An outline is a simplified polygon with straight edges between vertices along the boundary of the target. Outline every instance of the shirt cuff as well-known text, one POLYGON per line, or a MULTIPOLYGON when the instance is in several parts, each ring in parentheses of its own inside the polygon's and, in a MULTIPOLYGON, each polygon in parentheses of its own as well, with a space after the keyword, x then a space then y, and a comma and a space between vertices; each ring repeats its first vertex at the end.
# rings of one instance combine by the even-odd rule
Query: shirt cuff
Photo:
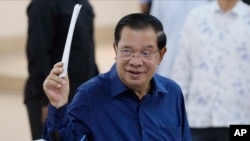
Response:
POLYGON ((48 106, 48 123, 55 128, 59 128, 64 126, 66 125, 68 121, 67 110, 67 104, 63 106, 58 109, 50 104, 48 106))

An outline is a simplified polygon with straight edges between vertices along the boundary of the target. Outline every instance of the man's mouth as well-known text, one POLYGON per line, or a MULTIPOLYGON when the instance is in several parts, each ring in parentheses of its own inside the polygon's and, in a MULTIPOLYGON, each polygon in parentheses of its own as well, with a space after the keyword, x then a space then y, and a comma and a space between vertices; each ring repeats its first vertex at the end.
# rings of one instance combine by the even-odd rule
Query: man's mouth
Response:
POLYGON ((139 79, 140 78, 142 73, 144 73, 142 71, 138 71, 128 70, 127 72, 129 73, 132 79, 139 79))
POLYGON ((136 75, 140 74, 142 72, 136 71, 127 71, 130 73, 136 75))

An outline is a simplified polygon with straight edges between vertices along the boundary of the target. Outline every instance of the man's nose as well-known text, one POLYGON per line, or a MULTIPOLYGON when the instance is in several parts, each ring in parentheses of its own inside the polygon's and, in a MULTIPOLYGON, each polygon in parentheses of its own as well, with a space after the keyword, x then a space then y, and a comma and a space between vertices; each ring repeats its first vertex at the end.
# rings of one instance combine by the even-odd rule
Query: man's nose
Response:
POLYGON ((135 66, 139 66, 143 64, 143 60, 141 56, 140 55, 136 53, 137 54, 133 54, 130 59, 129 62, 129 64, 135 66))

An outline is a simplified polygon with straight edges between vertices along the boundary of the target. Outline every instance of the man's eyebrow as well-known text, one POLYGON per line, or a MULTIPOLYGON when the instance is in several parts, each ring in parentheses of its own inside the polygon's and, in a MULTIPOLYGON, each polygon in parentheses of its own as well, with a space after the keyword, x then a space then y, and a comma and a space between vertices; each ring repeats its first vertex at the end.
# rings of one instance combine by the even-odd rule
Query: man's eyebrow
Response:
POLYGON ((123 49, 125 48, 126 49, 131 49, 131 46, 129 45, 123 45, 119 47, 123 49))
MULTIPOLYGON (((142 47, 143 50, 148 49, 154 49, 154 45, 152 44, 147 45, 142 47)), ((123 45, 119 46, 120 48, 121 49, 133 49, 131 45, 123 45)))
POLYGON ((150 44, 150 45, 145 46, 142 48, 149 49, 154 49, 154 46, 150 44))

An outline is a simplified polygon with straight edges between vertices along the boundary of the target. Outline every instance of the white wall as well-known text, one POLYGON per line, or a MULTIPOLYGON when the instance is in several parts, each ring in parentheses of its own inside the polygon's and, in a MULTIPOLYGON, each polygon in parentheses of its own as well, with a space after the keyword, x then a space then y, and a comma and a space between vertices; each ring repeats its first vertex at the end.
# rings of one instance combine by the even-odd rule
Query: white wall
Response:
POLYGON ((135 12, 139 12, 139 7, 138 0, 90 0, 96 14, 96 16, 95 21, 97 26, 106 26, 115 25, 120 18, 125 15, 129 13, 135 12))
POLYGON ((27 21, 26 16, 26 7, 29 1, 27 0, 0 0, 0 38, 5 37, 15 36, 24 35, 26 32, 27 21))
MULTIPOLYGON (((0 38, 8 38, 14 36, 24 36, 26 35, 27 25, 27 21, 26 10, 27 6, 30 1, 28 0, 0 0, 0 38)), ((129 13, 135 12, 139 12, 139 7, 138 0, 90 0, 91 3, 94 9, 96 17, 95 20, 95 24, 97 27, 104 26, 111 26, 115 25, 118 20, 123 16, 129 13)))

